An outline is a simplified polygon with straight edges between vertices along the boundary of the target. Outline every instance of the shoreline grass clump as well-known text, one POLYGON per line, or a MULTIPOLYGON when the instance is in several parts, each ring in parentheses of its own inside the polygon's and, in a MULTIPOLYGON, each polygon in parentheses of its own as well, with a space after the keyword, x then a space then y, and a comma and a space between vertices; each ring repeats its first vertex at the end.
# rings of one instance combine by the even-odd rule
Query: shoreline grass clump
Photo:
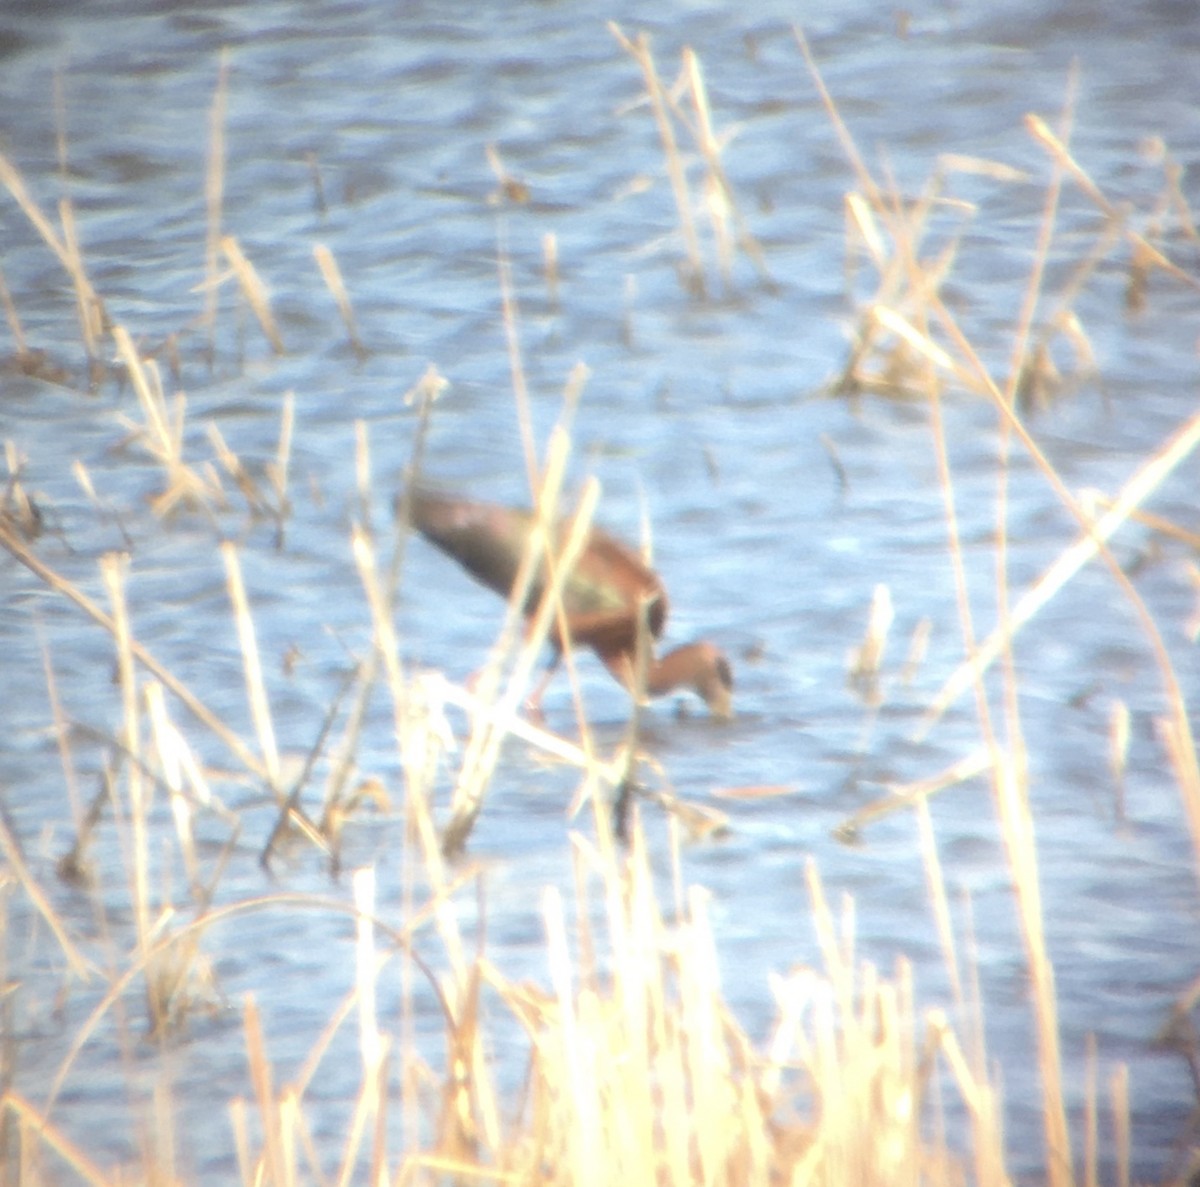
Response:
MULTIPOLYGON (((271 549, 285 550, 293 507, 292 447, 304 428, 285 397, 274 458, 256 473, 213 422, 190 433, 186 395, 169 398, 155 350, 109 319, 82 259, 70 202, 60 203, 57 227, 32 200, 17 170, 0 157, 0 180, 70 277, 89 383, 127 382, 141 418, 113 418, 162 474, 149 510, 164 532, 185 514, 211 522, 244 683, 244 714, 228 722, 140 642, 126 582, 137 557, 104 556, 95 567, 105 606, 38 552, 37 498, 25 490, 18 447, 11 445, 0 544, 56 597, 75 606, 106 640, 116 673, 97 789, 84 807, 75 726, 57 683, 53 638, 43 648, 54 740, 74 808, 74 840, 53 872, 26 852, 6 816, 0 814, 0 922, 14 894, 24 895, 60 966, 64 997, 89 995, 47 1092, 24 1082, 12 1019, 25 991, 12 967, 16 936, 0 928, 5 1057, 0 1104, 0 1183, 189 1182, 186 1117, 166 1054, 201 1010, 220 1007, 213 967, 227 922, 249 912, 278 911, 299 928, 310 910, 344 916, 354 983, 290 1075, 280 1073, 254 993, 239 1003, 247 1081, 228 1103, 230 1148, 243 1183, 356 1182, 961 1184, 1008 1185, 1002 1084, 985 1045, 986 1002, 945 886, 934 797, 985 784, 1004 843, 1029 987, 1044 1182, 1055 1185, 1130 1177, 1130 1084, 1118 1067, 1101 1093, 1094 1043, 1081 1090, 1068 1084, 1043 906, 1017 637, 1089 561, 1104 562, 1158 667, 1165 707, 1154 727, 1200 855, 1200 771, 1178 660, 1108 543, 1200 442, 1200 417, 1187 418, 1121 489, 1093 503, 1068 490, 1024 422, 1035 396, 1054 388, 1052 337, 1066 336, 1082 373, 1094 364, 1073 300, 1119 240, 1133 251, 1141 300, 1151 271, 1181 275, 1146 236, 1110 220, 1039 317, 1060 192, 1067 177, 1110 218, 1117 212, 1068 152, 1069 103, 1056 132, 1032 116, 1029 129, 1052 161, 1034 267, 1014 318, 1008 369, 997 379, 940 295, 964 238, 956 230, 930 254, 925 236, 949 174, 968 167, 1004 184, 1017 178, 994 162, 945 159, 915 205, 872 178, 825 88, 820 88, 860 184, 846 202, 852 252, 863 244, 879 278, 842 385, 925 400, 958 594, 963 660, 924 723, 932 731, 952 699, 973 693, 978 737, 942 770, 902 785, 846 822, 860 836, 886 811, 912 811, 951 1001, 925 1006, 907 960, 885 973, 857 955, 854 904, 829 907, 814 863, 808 862, 796 930, 813 930, 818 961, 771 974, 774 1019, 762 1040, 732 1013, 706 890, 689 884, 682 838, 690 817, 665 791, 652 795, 636 703, 620 740, 603 753, 590 732, 569 648, 566 658, 580 741, 534 727, 517 714, 545 635, 564 612, 558 595, 600 496, 595 479, 584 485, 569 540, 556 552, 548 530, 536 533, 525 575, 547 556, 552 591, 523 637, 518 585, 480 683, 472 692, 408 663, 394 620, 407 540, 402 493, 390 536, 371 527, 392 500, 372 472, 367 426, 357 425, 356 506, 345 549, 362 587, 362 642, 329 679, 296 773, 279 743, 271 679, 241 561, 261 540, 230 540, 231 482, 251 520, 272 524, 271 549), (574 893, 543 887, 545 978, 517 983, 489 947, 486 873, 465 852, 511 737, 552 756, 591 813, 589 834, 569 834, 574 893), (396 806, 403 822, 398 903, 378 906, 372 869, 353 873, 352 896, 279 893, 220 901, 250 813, 229 808, 225 787, 244 779, 268 824, 250 847, 269 876, 288 841, 299 837, 338 878, 345 822, 367 801, 396 806), (992 401, 1000 429, 988 604, 972 603, 943 414, 945 393, 959 387, 992 401), (81 1053, 110 1021, 127 1070, 151 1047, 162 1066, 129 1073, 134 1155, 127 1161, 81 1147, 62 1098, 83 1065, 81 1053), (1020 448, 1077 527, 1052 566, 1023 594, 1009 589, 1008 458, 1020 448), (355 1029, 360 1086, 339 1142, 320 1145, 316 1082, 340 1032, 355 1029), (372 698, 386 696, 396 759, 386 777, 358 766, 372 698), (89 887, 99 940, 84 941, 44 883, 55 875, 89 887), (418 996, 433 1000, 443 1045, 433 1053, 418 1041, 418 996), (646 840, 642 816, 665 806, 668 870, 646 840), (495 1055, 521 1031, 519 1078, 495 1055), (222 822, 220 846, 197 843, 200 816, 222 822), (380 1005, 385 973, 401 990, 395 1008, 380 1005), (1072 1129, 1066 1101, 1083 1095, 1083 1121, 1072 1129), (118 854, 110 865, 88 859, 101 842, 118 854), (468 714, 461 739, 449 722, 449 706, 468 714), (474 931, 459 921, 465 897, 476 906, 474 931), (104 906, 104 891, 129 908, 127 921, 104 906), (233 771, 214 769, 218 749, 233 771)), ((685 246, 684 289, 698 297, 710 287, 677 132, 688 131, 704 162, 719 276, 730 286, 735 247, 767 271, 733 199, 696 54, 683 53, 685 107, 660 80, 647 42, 612 29, 641 68, 664 150, 685 246)), ((210 118, 203 330, 210 369, 218 361, 221 286, 233 278, 274 354, 285 349, 261 276, 221 225, 229 60, 223 58, 210 118)), ((515 296, 502 252, 498 284, 528 484, 543 530, 558 520, 584 368, 568 376, 562 420, 539 449, 525 387, 515 296)), ((869 630, 848 671, 872 716, 889 695, 890 590, 877 584, 869 630)), ((432 368, 413 386, 413 447, 402 491, 419 477, 430 420, 446 381, 432 368)), ((313 252, 355 356, 365 353, 342 276, 330 249, 313 252)), ((1 293, 23 373, 44 374, 6 289, 1 293)), ((1157 213, 1190 219, 1176 176, 1157 213)), ((1175 1040, 1195 1007, 1195 987, 1179 993, 1175 1040)), ((104 508, 79 462, 73 472, 98 511, 104 508)), ((1122 769, 1121 721, 1114 719, 1113 772, 1122 769)))

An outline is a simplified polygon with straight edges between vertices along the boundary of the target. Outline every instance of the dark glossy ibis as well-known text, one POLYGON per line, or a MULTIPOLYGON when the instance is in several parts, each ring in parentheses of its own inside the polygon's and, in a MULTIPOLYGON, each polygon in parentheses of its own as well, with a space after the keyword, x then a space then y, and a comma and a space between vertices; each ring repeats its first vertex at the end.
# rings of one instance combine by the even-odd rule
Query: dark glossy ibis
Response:
MULTIPOLYGON (((634 550, 598 527, 591 527, 575 566, 563 585, 562 601, 571 642, 592 648, 617 681, 634 692, 639 618, 642 613, 653 641, 661 636, 668 613, 668 598, 660 577, 642 561, 634 550)), ((409 502, 412 523, 424 537, 454 559, 483 584, 505 597, 510 596, 536 521, 532 512, 414 488, 409 502)), ((711 642, 699 641, 676 648, 659 658, 649 651, 644 690, 651 696, 664 695, 678 688, 689 688, 700 696, 715 716, 732 716, 732 672, 726 655, 711 642)), ((533 578, 523 610, 527 618, 534 617, 549 584, 544 561, 533 578)), ((535 711, 565 645, 556 620, 549 633, 554 652, 547 676, 529 702, 535 711)), ((552 534, 554 547, 565 546, 570 522, 559 521, 552 534)))

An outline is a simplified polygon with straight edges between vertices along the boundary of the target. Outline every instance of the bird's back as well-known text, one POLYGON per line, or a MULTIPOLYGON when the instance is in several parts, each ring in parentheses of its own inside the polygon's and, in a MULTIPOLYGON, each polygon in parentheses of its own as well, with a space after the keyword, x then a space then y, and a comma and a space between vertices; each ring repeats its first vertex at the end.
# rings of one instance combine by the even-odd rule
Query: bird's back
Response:
MULTIPOLYGON (((666 596, 658 576, 629 548, 600 528, 592 528, 563 592, 564 607, 578 638, 600 649, 623 645, 635 635, 640 602, 645 599, 649 627, 655 638, 661 633, 666 617, 666 596)), ((410 512, 413 525, 429 541, 456 560, 479 581, 506 598, 510 595, 535 526, 535 516, 526 510, 468 500, 415 487, 410 493, 410 512)), ((542 563, 533 579, 524 609, 527 614, 534 613, 546 589, 546 565, 542 563)), ((570 525, 561 521, 554 529, 554 548, 565 546, 570 525)))

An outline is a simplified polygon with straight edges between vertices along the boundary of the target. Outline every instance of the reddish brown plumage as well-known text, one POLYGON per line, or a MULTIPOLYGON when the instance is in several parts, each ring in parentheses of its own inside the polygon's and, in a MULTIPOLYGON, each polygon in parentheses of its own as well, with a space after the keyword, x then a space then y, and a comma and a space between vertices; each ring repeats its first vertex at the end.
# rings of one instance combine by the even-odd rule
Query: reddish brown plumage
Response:
MULTIPOLYGON (((631 692, 634 688, 639 616, 642 612, 653 641, 661 636, 667 618, 668 599, 660 578, 633 550, 600 528, 592 527, 574 567, 563 585, 562 600, 571 642, 591 647, 616 679, 631 692)), ((534 526, 534 515, 526 510, 473 501, 418 488, 410 492, 411 523, 432 543, 459 562, 474 578, 503 596, 510 596, 534 526)), ((715 645, 703 641, 677 648, 660 659, 649 655, 644 689, 650 696, 662 695, 678 687, 689 687, 702 697, 715 715, 731 715, 732 677, 728 660, 715 645)), ((523 609, 527 617, 533 617, 547 589, 546 566, 542 563, 534 577, 523 609)), ((560 522, 554 530, 553 546, 564 546, 569 525, 560 522)), ((556 660, 564 645, 556 622, 550 632, 556 660)))

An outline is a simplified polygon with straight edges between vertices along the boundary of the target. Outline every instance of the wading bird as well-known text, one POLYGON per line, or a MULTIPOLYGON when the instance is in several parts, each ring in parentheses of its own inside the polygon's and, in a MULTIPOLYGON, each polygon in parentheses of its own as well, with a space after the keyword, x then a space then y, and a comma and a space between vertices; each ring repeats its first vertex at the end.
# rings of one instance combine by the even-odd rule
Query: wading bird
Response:
MULTIPOLYGON (((660 637, 667 619, 668 599, 660 577, 629 547, 598 527, 590 527, 575 565, 561 586, 569 643, 591 647, 620 685, 636 695, 639 621, 643 617, 650 635, 643 691, 650 696, 661 696, 681 687, 693 690, 717 717, 732 717, 732 672, 726 655, 709 641, 698 641, 676 648, 657 659, 652 643, 660 637)), ((486 586, 509 598, 537 522, 531 511, 474 501, 417 487, 410 491, 409 510, 412 524, 422 535, 486 586)), ((556 616, 549 633, 553 654, 544 679, 529 700, 530 710, 539 713, 542 695, 566 645, 556 616)), ((549 586, 548 568, 543 558, 531 582, 523 608, 526 618, 532 621, 549 586)), ((550 534, 554 550, 564 548, 569 535, 570 521, 559 521, 550 534)))

